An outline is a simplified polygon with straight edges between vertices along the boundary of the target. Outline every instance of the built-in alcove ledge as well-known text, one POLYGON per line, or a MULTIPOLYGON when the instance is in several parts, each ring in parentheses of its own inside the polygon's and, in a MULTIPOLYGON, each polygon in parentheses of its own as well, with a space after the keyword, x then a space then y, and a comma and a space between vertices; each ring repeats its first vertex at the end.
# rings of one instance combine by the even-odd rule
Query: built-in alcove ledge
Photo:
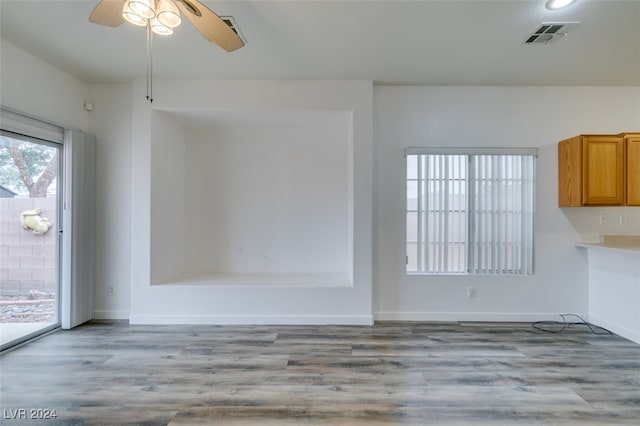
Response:
POLYGON ((267 288, 345 288, 352 287, 352 281, 348 273, 228 273, 196 274, 190 273, 166 282, 151 284, 161 286, 200 286, 244 288, 248 287, 267 288))
POLYGON ((597 248, 632 253, 640 254, 640 235, 603 235, 600 241, 596 242, 580 242, 576 244, 578 247, 587 248, 597 248))

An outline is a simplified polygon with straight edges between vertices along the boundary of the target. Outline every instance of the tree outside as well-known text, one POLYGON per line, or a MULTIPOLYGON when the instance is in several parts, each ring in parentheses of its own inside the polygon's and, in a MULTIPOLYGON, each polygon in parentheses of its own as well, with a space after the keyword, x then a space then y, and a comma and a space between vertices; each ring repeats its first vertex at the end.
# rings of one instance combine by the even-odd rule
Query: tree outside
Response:
POLYGON ((56 180, 58 161, 58 150, 45 145, 37 144, 12 138, 2 135, 0 139, 0 185, 19 194, 28 194, 30 198, 42 198, 47 197, 50 186, 55 192, 55 185, 50 185, 56 180))

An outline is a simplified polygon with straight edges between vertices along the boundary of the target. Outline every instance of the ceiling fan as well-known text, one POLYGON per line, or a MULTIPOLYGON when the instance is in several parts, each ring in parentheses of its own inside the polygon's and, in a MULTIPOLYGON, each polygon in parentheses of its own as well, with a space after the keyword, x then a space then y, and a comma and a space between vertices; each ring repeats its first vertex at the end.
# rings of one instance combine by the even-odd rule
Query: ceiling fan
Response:
POLYGON ((153 103, 152 64, 152 34, 167 35, 173 34, 173 29, 181 24, 181 17, 180 12, 209 40, 228 52, 234 51, 244 46, 245 42, 235 30, 220 17, 197 0, 101 0, 95 7, 89 17, 90 22, 111 27, 117 27, 126 21, 135 25, 147 27, 147 100, 153 103))
POLYGON ((136 25, 151 26, 158 24, 156 34, 170 34, 173 28, 181 23, 179 9, 186 18, 209 40, 229 52, 239 49, 245 45, 241 37, 222 19, 216 14, 197 0, 101 0, 93 10, 89 18, 92 23, 113 27, 117 27, 124 22, 128 21, 136 25))

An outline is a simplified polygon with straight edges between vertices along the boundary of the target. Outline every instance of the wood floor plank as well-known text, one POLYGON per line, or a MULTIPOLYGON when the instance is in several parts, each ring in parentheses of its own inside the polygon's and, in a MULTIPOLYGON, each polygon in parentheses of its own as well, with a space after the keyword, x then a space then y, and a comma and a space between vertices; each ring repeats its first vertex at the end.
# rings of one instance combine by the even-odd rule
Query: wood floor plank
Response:
MULTIPOLYGON (((122 322, 93 322, 73 330, 60 331, 0 356, 0 413, 4 417, 18 409, 55 409, 58 417, 45 423, 53 425, 330 425, 635 425, 640 424, 640 346, 617 336, 595 336, 587 330, 571 329, 566 333, 546 334, 521 323, 433 323, 389 322, 369 326, 132 326, 122 322)), ((44 424, 9 418, 0 418, 7 425, 44 424)))

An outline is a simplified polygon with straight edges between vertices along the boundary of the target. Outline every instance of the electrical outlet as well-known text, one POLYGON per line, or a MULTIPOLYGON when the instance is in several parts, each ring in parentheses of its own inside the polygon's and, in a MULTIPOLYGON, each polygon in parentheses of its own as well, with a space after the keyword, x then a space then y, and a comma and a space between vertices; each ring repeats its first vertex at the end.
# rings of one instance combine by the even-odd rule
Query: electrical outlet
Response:
POLYGON ((115 290, 114 286, 110 286, 109 285, 108 290, 109 295, 115 295, 115 290))
POLYGON ((477 297, 477 291, 475 287, 467 287, 467 298, 471 299, 477 297))
POLYGON ((599 222, 601 225, 609 223, 608 222, 608 216, 605 214, 600 214, 599 217, 599 222))
POLYGON ((627 224, 627 217, 625 215, 621 214, 619 216, 619 225, 623 225, 627 224))

